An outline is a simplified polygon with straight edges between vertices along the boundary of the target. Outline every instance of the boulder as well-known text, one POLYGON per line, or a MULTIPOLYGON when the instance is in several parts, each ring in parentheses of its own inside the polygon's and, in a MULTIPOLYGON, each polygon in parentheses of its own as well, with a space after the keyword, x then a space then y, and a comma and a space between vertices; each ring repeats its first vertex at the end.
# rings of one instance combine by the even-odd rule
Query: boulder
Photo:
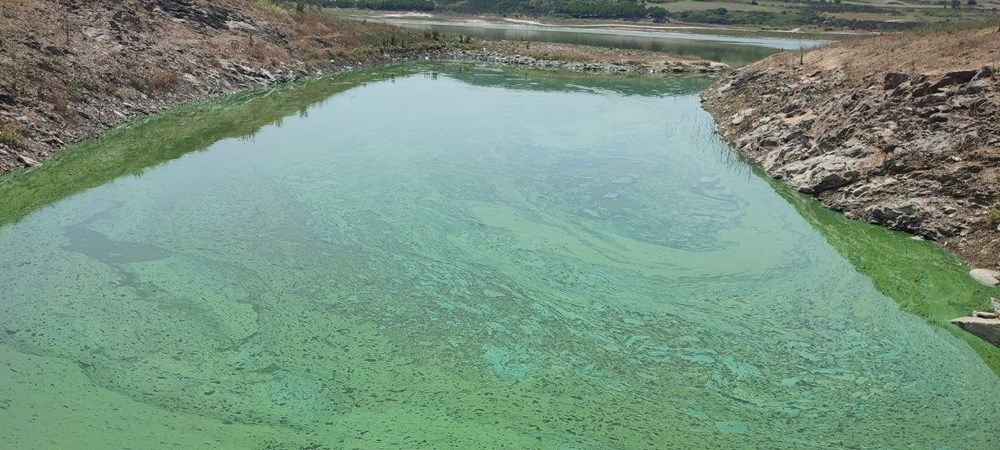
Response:
POLYGON ((931 85, 927 82, 923 82, 913 87, 911 94, 912 97, 916 98, 924 96, 931 93, 931 85))
POLYGON ((853 183, 859 179, 861 175, 857 168, 861 163, 858 159, 837 155, 822 155, 815 157, 795 162, 786 165, 778 172, 786 178, 788 184, 801 191, 810 194, 817 194, 853 183))
POLYGON ((980 80, 987 78, 992 78, 995 72, 995 70, 992 65, 987 65, 980 69, 975 78, 975 79, 980 80))
POLYGON ((1000 286, 1000 271, 988 269, 977 268, 972 270, 969 272, 970 276, 980 282, 989 286, 1000 286))
POLYGON ((935 123, 946 122, 949 120, 949 116, 947 114, 938 112, 938 113, 931 114, 929 117, 930 122, 935 123))
POLYGON ((979 94, 984 92, 991 88, 993 84, 993 82, 984 78, 978 78, 964 85, 961 89, 962 92, 966 94, 979 94))
POLYGON ((754 108, 748 108, 741 111, 736 115, 734 117, 731 121, 731 125, 739 125, 743 123, 747 118, 749 116, 754 112, 754 108))
POLYGON ((952 85, 959 85, 967 83, 973 79, 977 75, 978 71, 976 70, 959 70, 946 73, 945 76, 931 86, 931 90, 939 90, 952 85))
POLYGON ((892 96, 897 97, 903 96, 909 93, 912 89, 912 85, 908 82, 903 82, 894 89, 891 93, 892 96))
POLYGON ((952 320, 951 323, 958 325, 961 328, 1000 348, 1000 319, 994 318, 972 317, 963 317, 952 320))
POLYGON ((23 164, 27 166, 36 166, 41 163, 34 159, 29 156, 23 154, 15 153, 19 161, 23 164))
POLYGON ((978 71, 974 69, 968 70, 962 70, 954 71, 946 73, 944 79, 949 79, 958 84, 966 83, 970 81, 977 75, 978 71))
POLYGON ((883 83, 883 88, 886 90, 894 89, 901 85, 902 83, 907 82, 910 78, 908 74, 899 72, 890 72, 885 75, 883 83))

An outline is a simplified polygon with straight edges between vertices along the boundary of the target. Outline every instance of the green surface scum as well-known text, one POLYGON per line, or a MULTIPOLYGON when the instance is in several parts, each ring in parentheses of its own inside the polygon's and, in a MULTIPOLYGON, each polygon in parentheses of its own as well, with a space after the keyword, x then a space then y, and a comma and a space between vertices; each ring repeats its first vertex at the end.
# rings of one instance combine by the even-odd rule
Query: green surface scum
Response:
MULTIPOLYGON (((819 210, 813 202, 758 178, 717 140, 696 96, 710 79, 593 77, 509 70, 454 63, 391 67, 204 103, 146 120, 80 145, 43 166, 0 180, 0 287, 0 433, 5 448, 988 448, 1000 446, 992 420, 1000 411, 999 379, 956 331, 930 325, 985 300, 991 293, 960 276, 963 268, 939 249, 819 210)), ((996 349, 975 347, 995 368, 996 349)))

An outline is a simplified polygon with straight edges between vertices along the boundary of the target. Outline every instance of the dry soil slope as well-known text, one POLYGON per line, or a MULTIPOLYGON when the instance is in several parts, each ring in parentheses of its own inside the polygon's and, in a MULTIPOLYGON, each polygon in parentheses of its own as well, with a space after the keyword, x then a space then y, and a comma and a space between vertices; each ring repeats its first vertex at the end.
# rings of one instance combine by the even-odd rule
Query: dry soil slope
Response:
POLYGON ((335 20, 315 11, 298 12, 280 8, 267 1, 239 0, 0 0, 0 173, 37 163, 65 144, 95 135, 126 120, 205 97, 298 78, 382 58, 384 53, 405 53, 431 48, 440 44, 394 27, 335 20))

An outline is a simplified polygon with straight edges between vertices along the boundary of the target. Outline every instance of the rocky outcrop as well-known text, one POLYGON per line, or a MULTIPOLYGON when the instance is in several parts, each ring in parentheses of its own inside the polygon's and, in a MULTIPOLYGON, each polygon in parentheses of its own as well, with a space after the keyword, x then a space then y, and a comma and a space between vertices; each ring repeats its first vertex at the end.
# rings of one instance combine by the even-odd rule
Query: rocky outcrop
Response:
POLYGON ((965 330, 1000 348, 1000 300, 994 298, 992 301, 994 311, 987 312, 973 311, 969 317, 956 318, 950 322, 965 330))
POLYGON ((824 205, 852 217, 938 241, 978 267, 997 267, 1000 262, 1000 76, 992 65, 922 73, 891 71, 860 77, 834 61, 802 66, 780 56, 731 72, 703 94, 703 105, 716 117, 720 132, 739 154, 800 191, 816 196, 824 205))
POLYGON ((253 22, 251 18, 236 11, 211 4, 196 4, 189 0, 156 0, 147 2, 146 8, 151 11, 160 11, 177 20, 186 21, 215 30, 226 29, 230 20, 244 23, 253 22))

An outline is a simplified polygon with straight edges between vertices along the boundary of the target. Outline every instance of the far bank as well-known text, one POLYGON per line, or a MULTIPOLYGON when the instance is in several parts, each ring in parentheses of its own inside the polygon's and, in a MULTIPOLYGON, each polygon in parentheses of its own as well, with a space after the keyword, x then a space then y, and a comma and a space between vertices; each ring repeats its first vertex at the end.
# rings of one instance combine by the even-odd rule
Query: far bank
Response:
POLYGON ((475 41, 466 36, 419 32, 388 25, 342 20, 312 9, 301 11, 277 3, 240 0, 179 2, 163 0, 142 3, 97 1, 71 7, 59 1, 3 4, 0 32, 7 38, 0 41, 0 70, 7 76, 0 78, 0 174, 39 164, 65 146, 99 134, 127 122, 186 103, 266 86, 414 58, 466 59, 567 70, 645 74, 720 73, 727 65, 690 58, 632 50, 615 50, 565 45, 475 41))

